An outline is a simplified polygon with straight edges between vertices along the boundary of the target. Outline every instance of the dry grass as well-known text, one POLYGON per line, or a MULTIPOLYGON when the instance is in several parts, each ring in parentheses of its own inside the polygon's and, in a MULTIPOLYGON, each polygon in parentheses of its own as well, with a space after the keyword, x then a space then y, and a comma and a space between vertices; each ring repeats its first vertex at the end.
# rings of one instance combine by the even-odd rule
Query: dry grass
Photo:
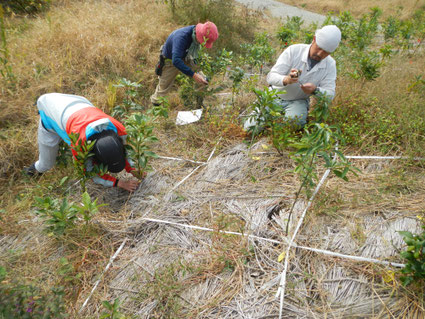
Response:
MULTIPOLYGON (((161 142, 155 146, 155 151, 162 155, 206 161, 216 146, 213 157, 183 184, 171 191, 184 178, 198 166, 192 163, 159 159, 152 161, 154 171, 150 173, 136 193, 130 194, 118 189, 105 189, 89 184, 89 194, 108 206, 95 216, 91 229, 79 227, 60 242, 41 232, 42 222, 35 218, 30 206, 34 196, 61 197, 70 190, 70 198, 80 198, 80 187, 59 186, 61 178, 71 174, 72 168, 53 170, 37 181, 23 179, 19 169, 35 160, 37 116, 32 104, 41 93, 56 91, 84 95, 100 108, 107 109, 109 94, 108 85, 123 77, 142 81, 144 97, 152 92, 155 82, 153 70, 158 48, 175 25, 169 22, 165 7, 152 0, 105 0, 99 1, 61 1, 44 17, 8 22, 15 25, 8 34, 11 62, 19 85, 15 93, 2 87, 0 120, 2 141, 0 149, 1 202, 5 212, 0 214, 0 259, 18 275, 46 286, 67 284, 67 306, 75 318, 92 317, 102 313, 101 301, 119 298, 123 303, 122 311, 143 318, 183 317, 188 318, 270 318, 278 312, 278 304, 274 296, 283 264, 276 261, 285 246, 213 232, 209 233, 150 222, 142 219, 148 217, 252 234, 281 241, 289 209, 299 182, 293 171, 293 162, 272 152, 263 153, 263 140, 250 150, 240 141, 243 137, 237 117, 252 100, 252 95, 242 96, 234 109, 211 109, 201 121, 189 126, 174 126, 175 113, 183 108, 175 93, 171 97, 170 118, 162 121, 155 131, 161 142), (93 287, 93 283, 124 238, 130 241, 102 281, 83 315, 75 314, 93 287), (68 285, 57 273, 59 257, 68 257, 76 272, 83 274, 81 280, 68 285)), ((415 216, 424 211, 421 199, 425 196, 423 167, 386 163, 378 167, 365 161, 357 163, 366 173, 346 184, 331 178, 321 192, 301 231, 296 243, 340 252, 399 261, 396 248, 387 246, 390 238, 399 250, 403 242, 393 234, 400 228, 411 229, 417 227, 415 216)), ((294 249, 291 261, 288 289, 284 310, 292 317, 330 317, 341 318, 349 316, 384 318, 391 315, 422 316, 424 304, 392 282, 384 283, 381 268, 294 249)), ((349 100, 350 94, 374 95, 384 109, 397 103, 397 97, 418 101, 420 92, 411 92, 406 98, 408 82, 423 69, 423 58, 402 56, 385 66, 381 79, 361 87, 349 78, 339 78, 336 104, 349 100), (397 85, 386 85, 394 82, 394 69, 399 76, 397 85)), ((304 205, 300 200, 291 224, 295 225, 304 205)), ((211 99, 211 106, 222 103, 211 99)))
MULTIPOLYGON (((259 154, 263 141, 255 145, 251 156, 243 145, 225 149, 170 195, 166 192, 195 167, 179 163, 162 163, 154 174, 148 176, 140 193, 134 195, 130 202, 133 219, 123 222, 134 240, 132 246, 124 251, 117 271, 109 286, 110 298, 120 297, 127 312, 138 315, 142 318, 160 318, 165 313, 180 317, 196 318, 247 317, 259 318, 277 313, 278 303, 273 297, 283 265, 276 260, 284 247, 241 237, 200 231, 145 221, 146 217, 186 224, 198 225, 214 229, 231 230, 281 240, 288 211, 297 183, 291 172, 292 165, 290 161, 275 154, 259 154), (279 201, 282 208, 270 221, 268 213, 279 201), (268 196, 277 192, 285 193, 274 199, 268 196), (252 155, 262 156, 260 161, 251 160, 252 155)), ((396 261, 402 241, 395 231, 401 229, 416 229, 418 223, 415 216, 420 210, 420 199, 424 197, 423 179, 417 167, 406 169, 404 165, 384 162, 378 167, 368 161, 361 161, 356 163, 365 173, 346 184, 334 178, 328 181, 296 240, 298 244, 350 254, 396 261), (405 192, 400 180, 410 187, 410 192, 405 192), (399 188, 401 192, 394 192, 393 187, 399 188)), ((284 310, 293 317, 313 317, 332 316, 338 318, 349 316, 384 318, 390 313, 396 315, 404 313, 408 316, 423 313, 423 304, 400 287, 396 281, 384 282, 383 277, 386 269, 298 250, 291 257, 291 266, 284 310), (409 298, 412 308, 407 312, 401 305, 409 298)), ((299 205, 291 225, 296 224, 302 209, 299 205)))
POLYGON ((375 81, 363 82, 352 78, 346 73, 351 71, 350 66, 343 63, 339 66, 339 76, 337 80, 338 92, 333 103, 332 120, 346 131, 352 130, 359 135, 351 137, 356 139, 348 142, 358 147, 351 152, 382 154, 416 154, 422 157, 424 148, 423 127, 424 110, 422 106, 423 102, 423 96, 420 89, 411 89, 417 78, 423 76, 419 73, 424 67, 423 53, 417 51, 417 54, 405 53, 397 55, 386 61, 380 69, 380 75, 375 81), (354 125, 360 125, 362 129, 356 129, 354 125), (397 80, 394 82, 394 74, 397 74, 397 80))
POLYGON ((0 155, 2 164, 0 170, 2 178, 14 176, 18 168, 33 161, 36 148, 34 137, 38 118, 33 104, 38 96, 47 92, 59 92, 82 95, 86 97, 99 107, 104 109, 107 105, 107 87, 109 83, 125 77, 143 81, 144 90, 152 90, 154 79, 153 72, 148 72, 157 60, 157 50, 173 27, 166 19, 166 11, 159 9, 158 5, 151 1, 104 1, 101 6, 96 2, 67 2, 65 7, 59 6, 46 13, 46 18, 30 19, 17 22, 13 20, 10 24, 26 24, 25 32, 20 32, 16 26, 8 36, 8 45, 11 57, 10 63, 17 80, 17 92, 3 90, 0 100, 0 124, 10 128, 1 132, 7 142, 1 144, 0 155), (28 136, 18 137, 20 133, 28 136), (26 130, 21 129, 25 124, 26 130))
POLYGON ((391 15, 394 15, 402 19, 406 19, 411 17, 414 11, 423 8, 425 5, 425 0, 377 0, 373 1, 367 0, 328 0, 324 1, 320 0, 297 1, 293 0, 279 0, 280 2, 303 8, 310 11, 325 14, 331 11, 338 14, 344 11, 349 11, 356 17, 360 17, 365 13, 369 12, 370 8, 375 7, 380 7, 383 11, 383 17, 387 17, 391 15))

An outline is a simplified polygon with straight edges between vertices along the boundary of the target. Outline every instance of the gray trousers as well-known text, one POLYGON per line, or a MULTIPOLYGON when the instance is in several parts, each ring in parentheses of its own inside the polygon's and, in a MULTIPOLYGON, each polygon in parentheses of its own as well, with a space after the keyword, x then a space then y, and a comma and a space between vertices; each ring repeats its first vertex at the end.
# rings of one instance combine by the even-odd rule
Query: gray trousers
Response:
POLYGON ((309 107, 309 99, 294 100, 290 101, 279 99, 277 101, 282 107, 285 113, 285 118, 292 120, 295 124, 301 128, 306 124, 309 107))
POLYGON ((56 162, 56 158, 58 154, 59 144, 62 140, 60 136, 56 132, 52 132, 45 129, 42 124, 41 120, 40 118, 38 129, 38 138, 39 158, 35 165, 36 170, 41 173, 45 172, 50 169, 54 166, 56 162))

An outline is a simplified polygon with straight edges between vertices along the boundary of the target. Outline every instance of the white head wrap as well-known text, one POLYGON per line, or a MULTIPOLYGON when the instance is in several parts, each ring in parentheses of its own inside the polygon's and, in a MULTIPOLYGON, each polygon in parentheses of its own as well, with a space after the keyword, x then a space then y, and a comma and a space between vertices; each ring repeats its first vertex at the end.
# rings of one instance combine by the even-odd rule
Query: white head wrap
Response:
POLYGON ((323 50, 330 53, 334 51, 338 46, 341 39, 341 32, 337 26, 333 25, 327 25, 322 28, 317 30, 315 34, 316 40, 317 45, 323 50))

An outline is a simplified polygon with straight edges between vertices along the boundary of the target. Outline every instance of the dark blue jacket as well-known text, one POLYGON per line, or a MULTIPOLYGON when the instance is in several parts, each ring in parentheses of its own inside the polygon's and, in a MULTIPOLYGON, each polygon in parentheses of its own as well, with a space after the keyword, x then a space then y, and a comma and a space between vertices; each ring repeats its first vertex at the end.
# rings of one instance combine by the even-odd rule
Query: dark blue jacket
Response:
POLYGON ((185 64, 184 60, 187 54, 189 48, 193 41, 192 35, 195 25, 185 27, 181 28, 174 31, 170 34, 165 43, 163 48, 162 53, 165 57, 172 60, 173 65, 183 73, 191 77, 194 75, 194 71, 185 64))

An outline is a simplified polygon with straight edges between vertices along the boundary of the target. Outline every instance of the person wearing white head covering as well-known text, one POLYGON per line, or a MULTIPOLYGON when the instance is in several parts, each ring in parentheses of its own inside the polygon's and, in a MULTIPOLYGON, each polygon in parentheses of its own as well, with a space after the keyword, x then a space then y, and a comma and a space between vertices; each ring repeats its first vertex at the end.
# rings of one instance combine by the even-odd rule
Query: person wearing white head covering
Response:
POLYGON ((316 31, 315 35, 311 44, 294 44, 285 49, 267 76, 267 82, 273 89, 277 89, 281 92, 278 97, 287 118, 294 119, 299 128, 303 127, 306 123, 309 106, 309 100, 310 96, 319 92, 326 95, 332 100, 335 94, 336 66, 335 60, 329 54, 334 52, 340 43, 341 37, 341 33, 338 27, 334 25, 327 25, 316 31))

